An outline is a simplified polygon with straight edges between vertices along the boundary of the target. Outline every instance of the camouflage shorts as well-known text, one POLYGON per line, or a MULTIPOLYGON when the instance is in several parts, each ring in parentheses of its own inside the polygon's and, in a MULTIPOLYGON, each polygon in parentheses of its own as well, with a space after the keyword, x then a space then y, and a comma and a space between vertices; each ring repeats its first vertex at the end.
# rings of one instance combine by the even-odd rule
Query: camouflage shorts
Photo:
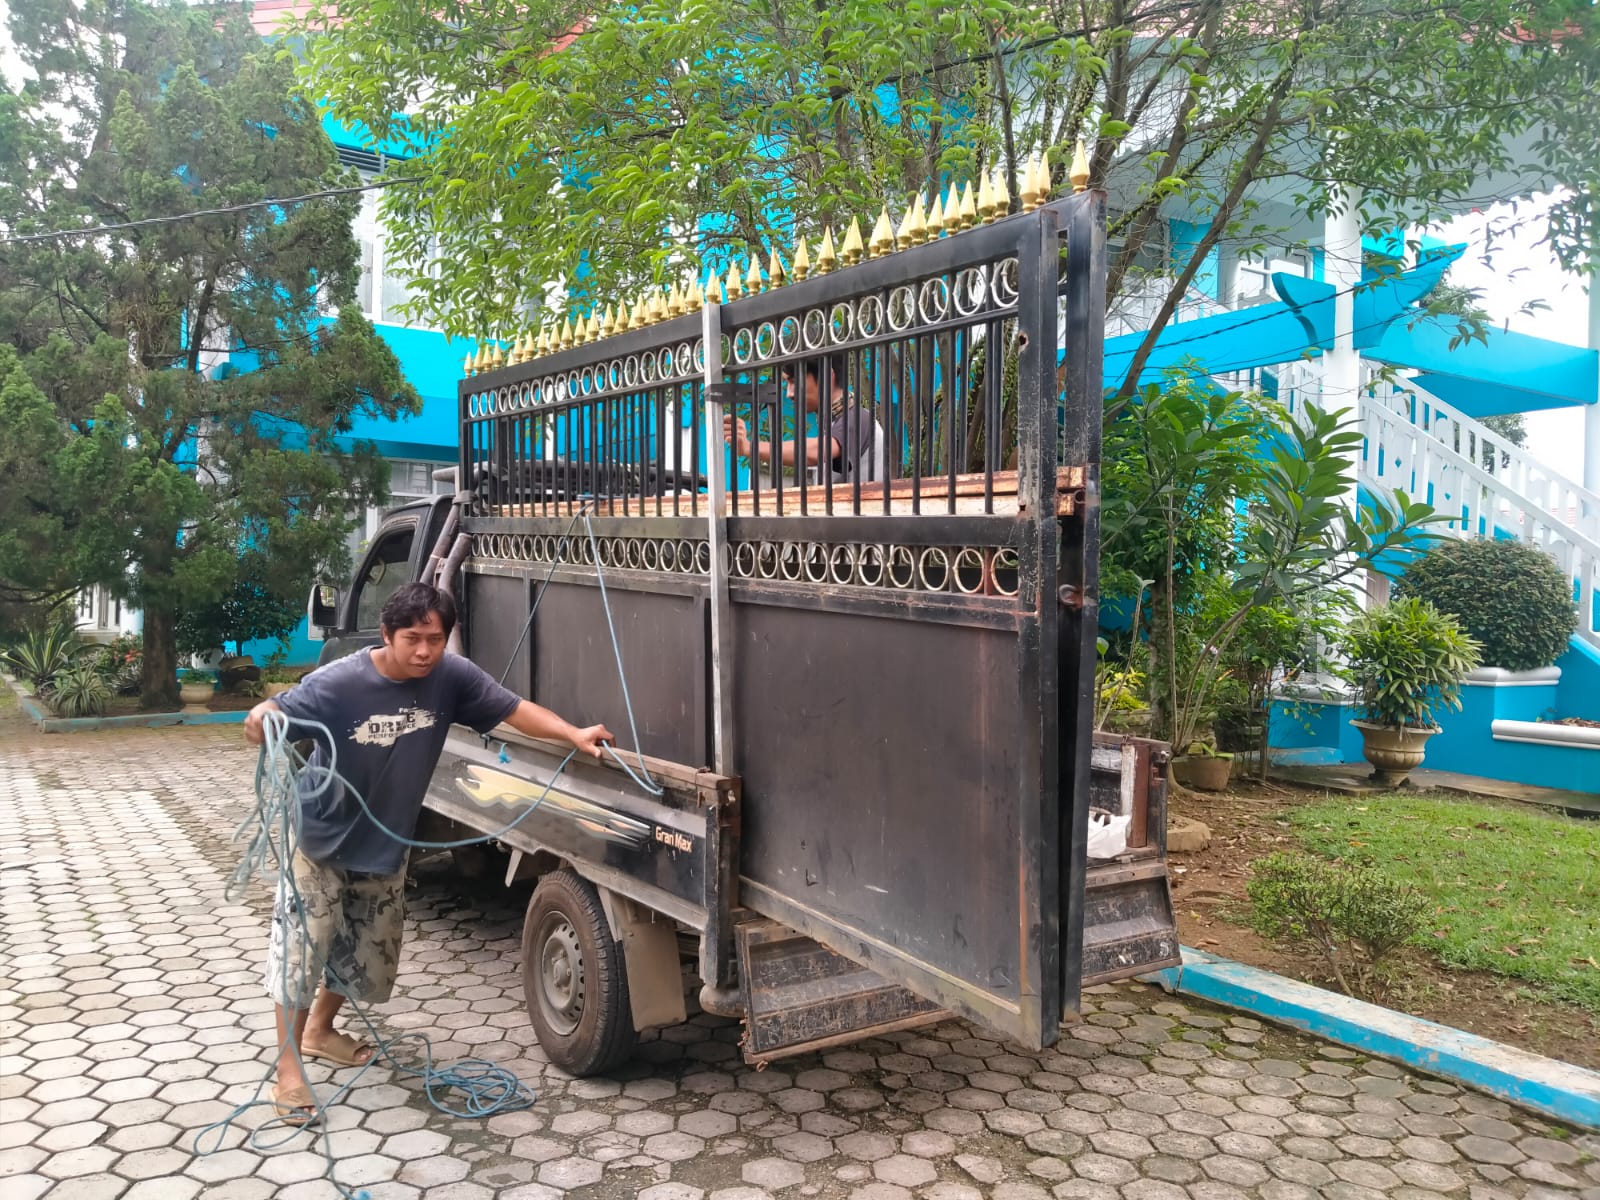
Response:
POLYGON ((275 1003, 295 1009, 309 1008, 319 976, 329 989, 366 1004, 387 1001, 396 979, 402 939, 404 911, 404 871, 390 875, 365 874, 313 862, 296 850, 290 872, 280 874, 273 915, 265 980, 267 991, 275 1003))

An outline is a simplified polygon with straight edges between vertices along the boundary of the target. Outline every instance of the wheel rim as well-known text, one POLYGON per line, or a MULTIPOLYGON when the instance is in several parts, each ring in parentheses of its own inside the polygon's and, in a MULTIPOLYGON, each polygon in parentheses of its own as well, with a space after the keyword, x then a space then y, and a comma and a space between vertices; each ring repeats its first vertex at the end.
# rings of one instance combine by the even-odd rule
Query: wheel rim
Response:
POLYGON ((538 1002, 546 1021, 557 1034, 568 1035, 576 1029, 582 1017, 584 1004, 584 985, 582 951, 575 928, 561 913, 550 913, 541 924, 538 941, 538 1002))

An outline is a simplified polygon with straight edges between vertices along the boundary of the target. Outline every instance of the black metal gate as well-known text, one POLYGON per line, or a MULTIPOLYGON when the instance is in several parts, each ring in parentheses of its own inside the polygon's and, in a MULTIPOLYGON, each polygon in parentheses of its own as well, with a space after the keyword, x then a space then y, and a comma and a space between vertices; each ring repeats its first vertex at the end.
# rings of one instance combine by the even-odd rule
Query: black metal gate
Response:
POLYGON ((931 241, 764 290, 482 373, 462 382, 462 478, 476 481, 464 527, 474 540, 463 601, 470 656, 498 674, 514 650, 533 600, 549 578, 533 629, 512 661, 508 683, 539 702, 622 731, 622 696, 596 586, 604 572, 646 754, 743 777, 740 904, 802 932, 932 1000, 1036 1047, 1053 1042, 1080 985, 1095 616, 1104 275, 1104 197, 1088 192, 931 241), (753 442, 819 439, 818 462, 788 470, 719 454, 724 414, 743 420, 753 442), (814 376, 820 412, 806 411, 807 376, 814 376), (787 366, 803 381, 791 394, 782 377, 787 366))

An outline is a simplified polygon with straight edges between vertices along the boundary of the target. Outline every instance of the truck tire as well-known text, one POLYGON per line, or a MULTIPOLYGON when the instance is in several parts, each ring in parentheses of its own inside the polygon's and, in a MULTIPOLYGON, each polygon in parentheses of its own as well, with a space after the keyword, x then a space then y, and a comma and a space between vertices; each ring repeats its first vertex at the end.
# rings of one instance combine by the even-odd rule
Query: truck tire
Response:
POLYGON ((525 920, 522 942, 523 978, 526 1008, 542 1048, 556 1065, 578 1077, 600 1074, 619 1065, 630 1056, 636 1043, 623 952, 613 937, 595 887, 568 868, 544 874, 533 893, 525 920))

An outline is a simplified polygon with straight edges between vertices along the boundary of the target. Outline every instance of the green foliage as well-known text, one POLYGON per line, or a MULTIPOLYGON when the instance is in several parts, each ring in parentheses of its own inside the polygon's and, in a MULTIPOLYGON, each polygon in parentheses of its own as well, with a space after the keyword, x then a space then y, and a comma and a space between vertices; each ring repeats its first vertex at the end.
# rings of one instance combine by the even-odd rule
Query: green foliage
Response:
POLYGON ((263 554, 255 551, 241 553, 237 577, 226 592, 185 608, 179 615, 176 626, 176 646, 181 653, 204 653, 233 644, 236 652, 242 653, 243 644, 253 640, 282 638, 294 629, 304 614, 305 604, 304 594, 285 596, 275 594, 270 583, 270 565, 263 554))
POLYGON ((70 668, 84 647, 77 639, 70 624, 61 623, 29 631, 12 646, 0 653, 0 660, 20 678, 32 683, 40 690, 47 689, 58 674, 70 668))
POLYGON ((1439 542, 1407 567, 1396 588, 1396 596, 1416 596, 1456 619, 1466 633, 1480 645, 1483 664, 1515 671, 1550 666, 1567 650, 1578 619, 1571 580, 1546 552, 1522 542, 1497 539, 1449 539, 1439 542))
MULTIPOLYGON (((394 357, 353 303, 360 266, 351 227, 358 199, 349 196, 72 238, 0 245, 0 580, 16 588, 104 587, 144 612, 143 699, 148 706, 174 697, 174 615, 229 593, 239 575, 241 545, 260 551, 273 595, 301 595, 317 573, 341 570, 354 509, 383 497, 387 472, 370 446, 346 449, 340 439, 361 415, 397 416, 420 404, 394 357), (221 379, 209 370, 218 351, 249 354, 256 368, 221 379)), ((17 0, 9 6, 11 35, 28 81, 0 101, 0 205, 9 235, 84 228, 297 195, 348 182, 314 108, 293 95, 291 67, 254 32, 244 14, 163 0, 63 7, 48 0, 17 0)))
POLYGON ((1538 143, 1539 178, 1571 187, 1556 204, 1557 249, 1573 264, 1586 258, 1600 149, 1591 107, 1597 15, 1592 5, 1531 6, 1519 0, 1174 5, 1158 0, 1055 6, 996 0, 977 5, 886 4, 873 0, 575 6, 551 0, 316 2, 305 18, 304 88, 345 120, 428 146, 422 156, 390 163, 392 172, 424 183, 385 192, 384 207, 401 237, 391 248, 421 275, 422 310, 458 333, 524 328, 529 309, 632 299, 647 283, 772 246, 870 217, 886 202, 897 219, 912 196, 998 166, 1014 181, 1027 154, 1048 146, 1061 182, 1078 136, 1088 140, 1092 183, 1112 195, 1110 295, 1149 285, 1174 308, 1219 243, 1249 253, 1286 237, 1248 190, 1254 180, 1272 179, 1299 215, 1325 212, 1345 184, 1361 190, 1363 230, 1378 233, 1428 224, 1498 171, 1527 166, 1522 134, 1538 143), (1150 251, 1166 203, 1211 217, 1211 230, 1169 267, 1150 251))
POLYGON ((1526 806, 1504 806, 1433 796, 1397 794, 1374 797, 1355 805, 1344 799, 1291 809, 1294 830, 1309 850, 1328 857, 1358 855, 1392 878, 1414 886, 1428 898, 1430 911, 1423 943, 1449 965, 1492 973, 1537 985, 1600 1015, 1600 907, 1591 900, 1600 866, 1600 823, 1526 806))
POLYGON ((1317 951, 1344 992, 1354 995, 1351 976, 1362 994, 1370 994, 1373 970, 1383 957, 1420 934, 1431 905, 1418 890, 1373 868, 1301 854, 1279 852, 1255 861, 1247 888, 1254 926, 1266 936, 1287 940, 1317 951))
POLYGON ((1373 608, 1353 618, 1343 633, 1342 648, 1347 658, 1347 673, 1357 686, 1359 711, 1363 719, 1382 725, 1433 728, 1433 711, 1440 707, 1458 709, 1461 680, 1479 664, 1478 645, 1464 633, 1455 620, 1413 596, 1373 608))
POLYGON ((218 674, 214 669, 206 668, 182 668, 177 671, 177 676, 180 682, 188 684, 205 684, 216 685, 218 681, 218 674))
POLYGON ((1126 407, 1112 406, 1105 434, 1106 468, 1103 475, 1102 546, 1114 595, 1117 582, 1147 571, 1151 584, 1149 638, 1159 735, 1178 747, 1188 745, 1211 710, 1212 694, 1242 633, 1258 611, 1267 608, 1322 621, 1342 594, 1337 586, 1393 547, 1407 545, 1436 515, 1398 490, 1356 510, 1348 504, 1348 485, 1363 438, 1343 414, 1325 413, 1311 404, 1293 418, 1262 397, 1218 393, 1179 378, 1164 387, 1151 385, 1126 407), (1210 529, 1198 541, 1193 531, 1210 529))
POLYGON ((71 718, 102 715, 113 694, 111 686, 93 663, 83 662, 57 673, 51 685, 49 699, 61 716, 71 718))

